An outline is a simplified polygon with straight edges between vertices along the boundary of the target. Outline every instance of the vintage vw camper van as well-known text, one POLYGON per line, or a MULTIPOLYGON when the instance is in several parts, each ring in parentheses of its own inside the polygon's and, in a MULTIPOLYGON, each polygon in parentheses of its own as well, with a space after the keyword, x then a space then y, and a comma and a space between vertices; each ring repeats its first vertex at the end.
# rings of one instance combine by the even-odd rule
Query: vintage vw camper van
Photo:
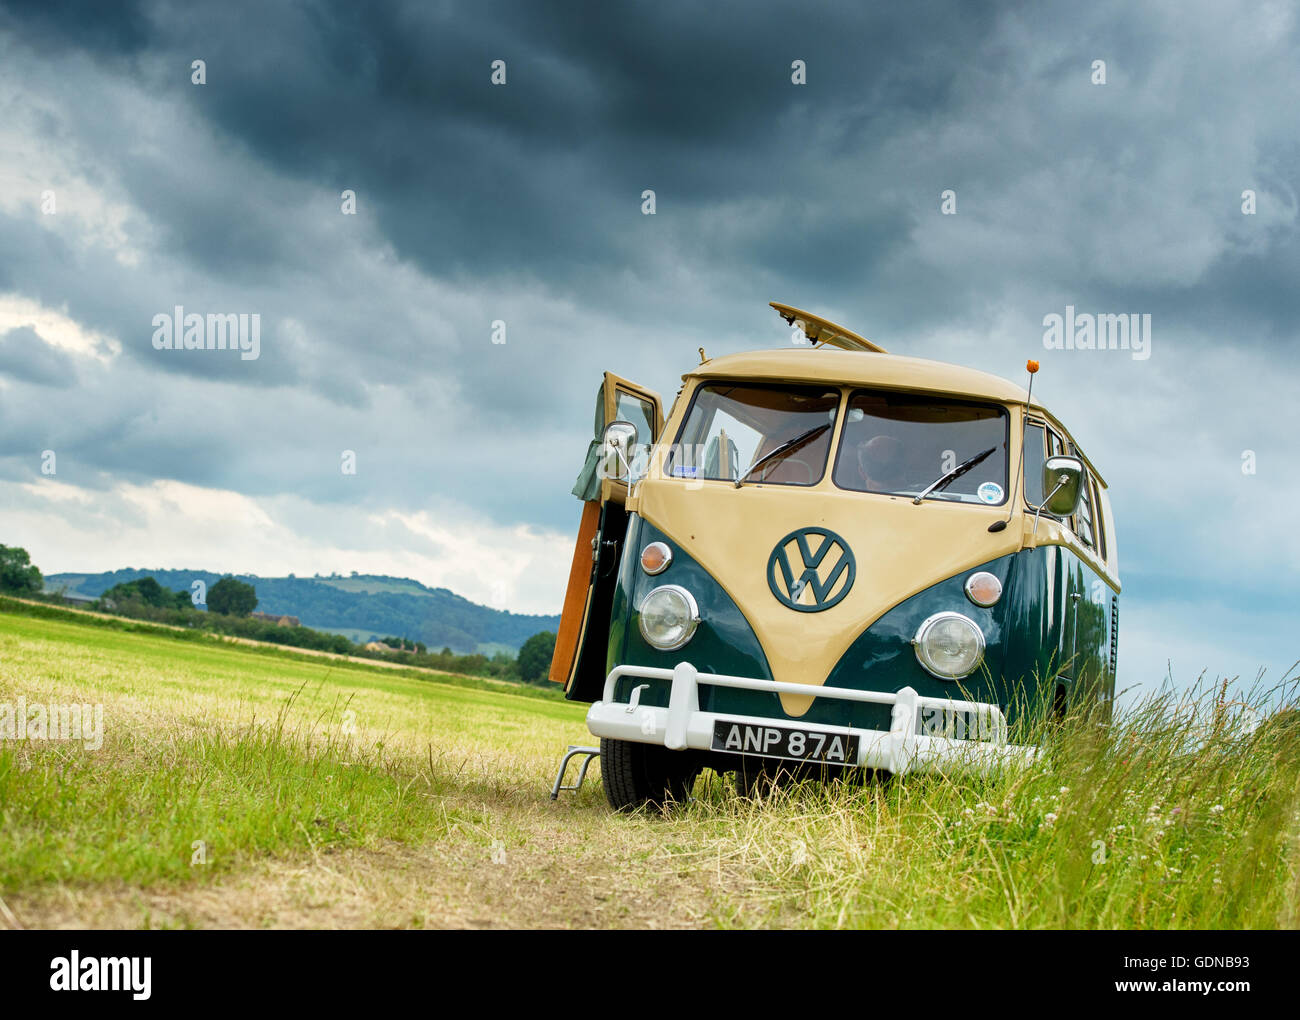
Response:
POLYGON ((1061 421, 1020 386, 980 371, 893 354, 843 327, 790 306, 772 305, 808 339, 806 345, 706 358, 689 371, 667 417, 657 394, 607 373, 599 394, 595 434, 575 492, 585 503, 550 677, 574 700, 590 703, 586 724, 599 741, 602 780, 616 810, 685 799, 702 768, 735 773, 742 791, 790 772, 868 769, 889 772, 975 768, 1033 757, 1036 748, 1015 741, 1017 719, 1088 703, 1107 716, 1115 685, 1119 591, 1114 520, 1104 480, 1061 421))

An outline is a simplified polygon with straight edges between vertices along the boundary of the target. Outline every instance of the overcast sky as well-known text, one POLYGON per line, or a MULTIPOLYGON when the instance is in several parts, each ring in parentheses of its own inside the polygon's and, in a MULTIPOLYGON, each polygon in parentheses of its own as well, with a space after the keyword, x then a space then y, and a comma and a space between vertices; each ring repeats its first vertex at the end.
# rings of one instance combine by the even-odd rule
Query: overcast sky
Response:
POLYGON ((1293 3, 1007 4, 1000 14, 959 4, 655 3, 77 4, 41 0, 0 6, 0 541, 25 546, 46 573, 136 566, 298 574, 353 570, 410 576, 516 612, 558 612, 580 505, 568 494, 589 439, 594 388, 605 368, 671 395, 697 356, 790 343, 768 300, 814 309, 899 352, 975 366, 1019 381, 1027 356, 1044 364, 1034 391, 1067 422, 1112 488, 1123 582, 1121 686, 1208 675, 1277 676, 1300 655, 1298 433, 1300 37, 1293 3), (180 305, 188 311, 260 314, 261 354, 155 350, 153 318, 180 305), (1152 315, 1151 353, 1044 350, 1043 318, 1077 311, 1152 315), (643 190, 655 190, 656 214, 642 214, 643 190), (356 474, 341 471, 343 450, 356 452, 356 474), (806 85, 792 82, 794 60, 806 62, 806 85), (506 323, 505 344, 492 343, 493 320, 506 323))

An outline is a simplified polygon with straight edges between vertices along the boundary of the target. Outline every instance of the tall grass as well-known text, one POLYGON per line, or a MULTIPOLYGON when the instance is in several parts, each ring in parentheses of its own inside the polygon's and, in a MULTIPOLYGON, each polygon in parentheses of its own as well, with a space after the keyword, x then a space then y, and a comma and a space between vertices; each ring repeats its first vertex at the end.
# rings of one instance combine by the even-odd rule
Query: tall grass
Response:
POLYGON ((746 891, 716 919, 730 925, 796 924, 823 927, 1192 928, 1296 927, 1300 913, 1300 712, 1263 713, 1264 706, 1294 703, 1294 690, 1287 685, 1231 705, 1215 688, 1151 696, 1109 726, 1080 714, 1042 728, 1043 756, 1029 767, 1005 768, 984 777, 907 774, 882 783, 800 783, 739 799, 718 777, 706 777, 685 817, 712 828, 711 844, 704 850, 674 847, 677 862, 712 869, 746 891))

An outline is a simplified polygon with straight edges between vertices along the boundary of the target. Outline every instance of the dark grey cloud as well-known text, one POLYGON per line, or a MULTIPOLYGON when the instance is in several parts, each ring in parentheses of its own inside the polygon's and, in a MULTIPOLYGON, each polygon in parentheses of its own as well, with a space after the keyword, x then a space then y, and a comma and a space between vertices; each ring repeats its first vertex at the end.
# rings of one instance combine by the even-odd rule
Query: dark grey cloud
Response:
POLYGON ((1235 562, 1218 537, 1278 529, 1277 502, 1300 494, 1277 467, 1293 461, 1300 305, 1300 144, 1289 97, 1300 92, 1300 43, 1294 11, 1282 5, 889 5, 423 3, 194 5, 159 1, 117 8, 7 3, 0 14, 0 126, 31 142, 25 158, 0 161, 30 192, 0 196, 0 287, 121 343, 120 356, 75 360, 77 385, 58 391, 17 374, 0 407, 0 478, 30 480, 33 449, 58 449, 60 479, 92 489, 162 477, 266 498, 289 494, 326 506, 416 510, 446 498, 496 522, 571 527, 576 508, 567 493, 586 445, 592 389, 606 367, 672 395, 700 344, 711 354, 784 342, 768 299, 819 309, 895 349, 1017 376, 1026 356, 1042 355, 1041 393, 1071 424, 1113 485, 1126 580, 1138 594, 1182 597, 1194 572, 1182 553, 1198 547, 1223 570, 1218 588, 1252 601, 1298 584, 1254 542, 1235 562), (1157 334, 1151 362, 1045 354, 1041 318, 1065 307, 1151 313, 1157 334), (196 311, 260 312, 264 347, 257 362, 152 350, 150 318, 179 304, 196 311), (62 182, 58 217, 32 211, 45 177, 62 182), (1259 495, 1236 466, 1244 448, 1260 452, 1259 495), (356 450, 361 468, 353 479, 337 470, 341 450, 356 450), (339 214, 342 189, 357 191, 358 216, 339 214), (488 83, 493 59, 507 61, 509 85, 488 83), (940 216, 940 192, 957 191, 958 215, 940 216), (490 345, 489 323, 507 321, 509 343, 490 345), (793 59, 808 61, 808 85, 790 84, 793 59), (208 85, 190 84, 191 60, 206 60, 208 85), (642 189, 656 190, 657 216, 640 215, 642 189), (1257 190, 1258 215, 1241 215, 1242 190, 1257 190), (1108 85, 1090 84, 1092 60, 1107 61, 1108 85))
POLYGON ((126 0, 111 4, 98 3, 93 0, 6 0, 0 7, 0 31, 20 32, 25 44, 42 53, 64 53, 75 50, 87 50, 114 60, 139 52, 149 45, 152 35, 152 22, 147 10, 149 3, 126 0))

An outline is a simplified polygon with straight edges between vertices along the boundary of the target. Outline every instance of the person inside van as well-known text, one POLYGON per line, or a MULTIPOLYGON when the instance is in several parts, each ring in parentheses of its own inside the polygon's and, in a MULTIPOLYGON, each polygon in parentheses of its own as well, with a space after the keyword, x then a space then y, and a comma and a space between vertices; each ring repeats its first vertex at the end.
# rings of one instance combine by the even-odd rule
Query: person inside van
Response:
POLYGON ((860 444, 857 451, 859 468, 866 490, 877 492, 894 492, 908 485, 909 465, 904 446, 897 438, 886 435, 877 435, 860 444))

